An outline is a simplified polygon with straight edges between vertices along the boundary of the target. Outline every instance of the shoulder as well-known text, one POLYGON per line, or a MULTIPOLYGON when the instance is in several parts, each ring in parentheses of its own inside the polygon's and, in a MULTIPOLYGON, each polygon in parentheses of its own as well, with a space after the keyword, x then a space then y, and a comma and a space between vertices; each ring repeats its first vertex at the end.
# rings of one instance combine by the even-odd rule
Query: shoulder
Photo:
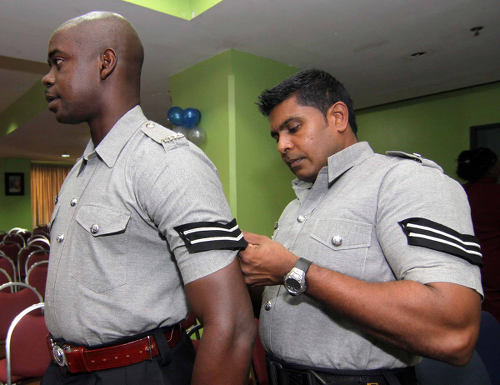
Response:
POLYGON ((165 151, 169 151, 181 147, 190 146, 188 141, 183 134, 177 133, 155 122, 151 121, 147 121, 142 124, 140 128, 140 132, 146 137, 148 141, 153 141, 149 143, 150 145, 154 143, 159 144, 165 151))

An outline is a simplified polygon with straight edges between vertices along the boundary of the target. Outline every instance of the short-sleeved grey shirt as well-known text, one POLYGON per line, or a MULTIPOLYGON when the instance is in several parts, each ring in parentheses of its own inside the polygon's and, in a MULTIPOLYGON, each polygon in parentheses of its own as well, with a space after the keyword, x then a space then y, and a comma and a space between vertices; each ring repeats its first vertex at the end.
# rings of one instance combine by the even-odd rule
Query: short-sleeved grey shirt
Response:
POLYGON ((51 221, 51 250, 46 292, 46 322, 52 336, 76 343, 93 346, 160 327, 175 324, 187 315, 187 306, 183 285, 221 269, 234 260, 237 250, 212 250, 190 254, 174 227, 194 222, 229 223, 232 218, 216 169, 203 152, 180 135, 146 119, 140 107, 136 106, 121 118, 95 149, 91 141, 67 177, 60 191, 51 221))
MULTIPOLYGON (((462 234, 474 234, 466 195, 459 184, 444 174, 439 166, 429 160, 417 161, 398 157, 375 154, 366 142, 359 142, 330 157, 327 166, 321 170, 314 184, 295 180, 293 184, 297 198, 288 205, 279 220, 274 238, 295 254, 308 259, 320 266, 369 282, 382 282, 407 279, 422 283, 439 282, 451 282, 469 287, 482 294, 479 268, 456 256, 424 247, 410 246, 399 222, 407 218, 422 217, 451 228, 462 234)), ((316 367, 339 369, 370 369, 403 367, 416 364, 420 358, 383 343, 368 335, 347 319, 343 318, 326 305, 306 295, 294 297, 289 295, 281 284, 265 288, 260 317, 260 334, 267 351, 288 362, 316 367)))

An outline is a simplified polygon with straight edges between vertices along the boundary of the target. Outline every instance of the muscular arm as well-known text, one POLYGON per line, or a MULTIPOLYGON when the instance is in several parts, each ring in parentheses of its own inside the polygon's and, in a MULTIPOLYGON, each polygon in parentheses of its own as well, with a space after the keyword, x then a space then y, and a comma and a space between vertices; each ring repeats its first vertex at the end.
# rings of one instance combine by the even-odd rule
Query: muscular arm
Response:
MULTIPOLYGON (((480 311, 480 296, 470 288, 450 283, 433 283, 424 285, 414 281, 406 280, 378 283, 362 281, 313 264, 307 273, 308 293, 354 321, 367 332, 376 337, 408 351, 446 361, 458 365, 465 364, 471 357, 479 329, 480 311)), ((247 284, 258 286, 262 285, 281 284, 283 276, 295 265, 297 257, 280 244, 264 236, 245 233, 245 237, 250 244, 245 251, 240 252, 242 269, 247 284)))
POLYGON ((186 291, 191 310, 202 322, 204 329, 202 338, 197 351, 193 373, 192 384, 225 384, 230 385, 245 384, 248 377, 251 354, 256 331, 251 305, 247 289, 242 278, 238 262, 236 259, 228 266, 216 272, 186 285, 186 291))

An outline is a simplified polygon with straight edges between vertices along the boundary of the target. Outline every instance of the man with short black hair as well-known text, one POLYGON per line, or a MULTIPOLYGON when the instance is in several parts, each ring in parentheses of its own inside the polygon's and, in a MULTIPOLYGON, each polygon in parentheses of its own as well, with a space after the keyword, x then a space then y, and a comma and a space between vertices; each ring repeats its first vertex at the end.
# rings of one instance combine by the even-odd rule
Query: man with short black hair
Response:
POLYGON ((226 201, 215 167, 203 152, 180 135, 146 118, 139 105, 141 67, 143 60, 143 47, 135 30, 122 16, 108 12, 92 12, 65 22, 55 31, 49 42, 48 60, 50 69, 43 79, 48 107, 61 123, 88 122, 92 139, 62 185, 51 221, 51 246, 45 310, 46 323, 51 334, 50 348, 54 358, 43 379, 42 384, 167 384, 171 385, 202 384, 243 384, 247 381, 255 327, 249 297, 235 255, 246 244, 226 201), (195 357, 193 346, 180 325, 189 310, 203 322, 204 332, 195 357))
POLYGON ((263 114, 269 117, 271 132, 283 160, 297 177, 292 184, 298 198, 287 205, 276 225, 273 240, 261 235, 244 233, 249 245, 240 253, 241 265, 247 284, 256 287, 265 286, 260 313, 260 336, 267 351, 272 384, 416 384, 414 368, 421 354, 462 366, 470 359, 478 333, 482 292, 480 276, 481 252, 474 236, 467 199, 460 185, 444 174, 438 165, 416 154, 390 152, 386 155, 375 154, 367 142, 358 142, 351 98, 341 83, 324 71, 306 69, 259 95, 259 106, 263 114))

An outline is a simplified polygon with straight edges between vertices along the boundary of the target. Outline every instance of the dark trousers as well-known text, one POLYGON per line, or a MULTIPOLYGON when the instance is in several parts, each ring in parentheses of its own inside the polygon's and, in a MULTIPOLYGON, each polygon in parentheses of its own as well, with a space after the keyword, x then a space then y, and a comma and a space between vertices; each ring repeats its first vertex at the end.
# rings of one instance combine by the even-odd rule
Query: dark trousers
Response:
POLYGON ((161 356, 156 356, 152 360, 148 360, 129 366, 87 373, 87 372, 71 374, 64 368, 59 367, 56 363, 52 361, 47 370, 41 382, 41 385, 67 385, 71 384, 86 385, 189 385, 191 381, 191 377, 195 358, 195 352, 190 339, 184 335, 183 339, 171 350, 169 356, 170 362, 164 363, 161 356))

